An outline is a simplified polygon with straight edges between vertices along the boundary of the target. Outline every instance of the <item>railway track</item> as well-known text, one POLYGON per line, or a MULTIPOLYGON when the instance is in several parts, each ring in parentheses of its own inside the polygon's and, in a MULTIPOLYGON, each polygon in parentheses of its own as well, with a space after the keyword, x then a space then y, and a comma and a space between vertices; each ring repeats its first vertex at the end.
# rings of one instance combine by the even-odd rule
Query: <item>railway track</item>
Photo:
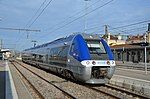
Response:
MULTIPOLYGON (((147 96, 133 92, 129 90, 119 87, 109 84, 106 84, 105 86, 112 89, 117 90, 119 92, 126 93, 127 95, 131 95, 131 96, 144 99, 148 98, 149 97, 147 96)), ((150 96, 149 98, 150 99, 150 96)))
MULTIPOLYGON (((141 99, 145 99, 149 98, 143 95, 139 94, 126 90, 125 89, 110 85, 106 84, 108 85, 92 86, 80 84, 82 86, 86 87, 91 90, 93 90, 93 92, 102 93, 106 95, 107 96, 109 96, 115 99, 122 98, 126 98, 133 99, 133 98, 137 99, 137 98, 141 99)), ((66 96, 71 99, 76 99, 76 97, 75 97, 67 92, 68 91, 65 91, 61 88, 52 82, 47 80, 41 76, 29 69, 23 65, 19 62, 16 61, 16 63, 20 65, 24 68, 31 72, 35 75, 37 76, 46 82, 52 85, 59 90, 63 92, 62 93, 66 96)))
POLYGON ((41 76, 27 68, 18 62, 16 61, 11 61, 11 62, 13 65, 22 76, 25 80, 26 79, 27 82, 31 85, 32 89, 36 92, 40 99, 45 99, 44 96, 40 93, 41 92, 37 90, 39 89, 36 89, 32 83, 28 80, 29 79, 24 76, 24 75, 18 68, 15 64, 16 63, 20 65, 27 70, 41 79, 49 84, 53 86, 59 90, 64 94, 64 96, 68 97, 70 99, 75 99, 77 98, 73 96, 64 90, 57 86, 58 85, 52 84, 54 83, 47 80, 41 76))
POLYGON ((150 99, 150 97, 140 94, 130 91, 126 89, 115 86, 108 84, 104 85, 102 85, 98 86, 100 85, 92 86, 92 87, 88 85, 89 86, 85 85, 84 86, 86 87, 100 93, 103 93, 110 96, 114 98, 120 99, 124 98, 122 99, 150 99))
POLYGON ((25 81, 26 82, 27 82, 29 86, 33 89, 37 96, 38 97, 41 99, 44 99, 44 97, 35 87, 24 75, 17 67, 12 61, 11 63, 19 73, 21 76, 25 81))

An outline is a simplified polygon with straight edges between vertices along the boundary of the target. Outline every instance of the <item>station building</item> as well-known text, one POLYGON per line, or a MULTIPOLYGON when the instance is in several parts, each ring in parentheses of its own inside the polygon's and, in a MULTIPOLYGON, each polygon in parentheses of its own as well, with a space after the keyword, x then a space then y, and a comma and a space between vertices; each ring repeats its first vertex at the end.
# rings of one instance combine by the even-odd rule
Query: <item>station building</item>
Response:
MULTIPOLYGON (((124 45, 119 45, 111 46, 112 50, 114 54, 115 59, 116 61, 129 62, 137 63, 141 62, 145 62, 145 46, 139 45, 134 45, 126 44, 122 44, 124 45)), ((147 52, 146 50, 147 58, 147 62, 150 63, 150 46, 147 46, 146 48, 147 52)))
POLYGON ((9 58, 10 56, 11 58, 11 51, 8 49, 0 49, 0 60, 4 60, 9 58))
POLYGON ((106 39, 107 43, 111 46, 112 52, 113 50, 114 56, 116 61, 128 62, 132 62, 136 63, 141 62, 145 62, 145 48, 146 46, 146 50, 147 62, 150 63, 150 22, 148 25, 148 31, 145 33, 141 35, 138 34, 133 36, 129 36, 125 39, 123 39, 123 36, 119 35, 114 35, 114 36, 107 32, 108 33, 104 35, 103 38, 106 39))
POLYGON ((146 46, 146 50, 147 62, 150 63, 150 31, 146 33, 146 34, 134 36, 129 37, 126 41, 125 44, 120 44, 111 46, 111 48, 114 54, 116 62, 117 61, 121 61, 125 62, 124 61, 137 63, 140 62, 145 62, 145 48, 146 46), (146 40, 146 44, 145 42, 146 40))

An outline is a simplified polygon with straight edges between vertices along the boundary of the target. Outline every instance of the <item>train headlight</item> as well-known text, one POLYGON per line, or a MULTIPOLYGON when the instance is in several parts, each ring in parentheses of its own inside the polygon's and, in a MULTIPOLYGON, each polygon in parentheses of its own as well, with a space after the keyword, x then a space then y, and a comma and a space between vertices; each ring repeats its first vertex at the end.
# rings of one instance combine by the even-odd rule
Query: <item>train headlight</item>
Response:
POLYGON ((112 61, 112 66, 114 63, 114 61, 112 61))
POLYGON ((88 61, 85 63, 88 65, 91 63, 88 61))
POLYGON ((91 63, 94 65, 97 63, 94 61, 91 63))
POLYGON ((110 61, 107 61, 107 64, 110 65, 110 61))

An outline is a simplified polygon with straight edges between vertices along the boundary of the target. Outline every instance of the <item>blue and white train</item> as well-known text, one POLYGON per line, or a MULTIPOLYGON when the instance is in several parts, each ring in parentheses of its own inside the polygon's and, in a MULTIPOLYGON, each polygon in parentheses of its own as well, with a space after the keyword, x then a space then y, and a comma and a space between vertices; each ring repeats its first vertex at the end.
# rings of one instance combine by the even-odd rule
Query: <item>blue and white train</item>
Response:
POLYGON ((64 76, 72 78, 76 80, 81 81, 85 83, 96 84, 106 84, 111 78, 114 73, 115 69, 115 63, 113 55, 110 48, 103 38, 100 38, 98 35, 94 34, 75 34, 73 35, 68 36, 70 37, 62 38, 58 39, 54 41, 25 50, 24 51, 22 55, 22 61, 30 64, 38 66, 43 68, 48 69, 56 73, 64 75, 64 76))

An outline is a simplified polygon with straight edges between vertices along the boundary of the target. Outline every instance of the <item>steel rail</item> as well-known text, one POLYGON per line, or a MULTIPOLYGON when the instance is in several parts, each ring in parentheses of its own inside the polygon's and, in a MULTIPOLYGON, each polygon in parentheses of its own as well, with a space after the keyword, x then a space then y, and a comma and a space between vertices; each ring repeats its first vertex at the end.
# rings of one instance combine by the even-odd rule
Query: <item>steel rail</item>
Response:
POLYGON ((123 93, 125 93, 129 95, 133 95, 131 96, 136 97, 144 99, 148 99, 149 98, 150 99, 150 97, 148 97, 144 95, 136 93, 126 89, 120 87, 114 86, 110 84, 106 84, 105 86, 109 88, 117 90, 123 93))
MULTIPOLYGON (((139 94, 132 92, 128 90, 122 89, 124 88, 119 88, 111 85, 110 85, 107 84, 102 87, 106 87, 108 89, 115 90, 122 93, 126 93, 128 95, 132 95, 130 96, 136 97, 142 99, 150 99, 149 97, 139 94)), ((100 89, 102 88, 100 87, 93 87, 92 85, 92 87, 88 85, 89 86, 86 85, 82 85, 84 86, 97 92, 98 92, 108 95, 113 98, 119 99, 122 97, 115 95, 117 94, 110 93, 110 91, 100 89)))
POLYGON ((85 85, 82 86, 86 86, 84 87, 91 89, 99 93, 102 93, 113 98, 120 99, 120 98, 115 95, 109 93, 105 91, 97 89, 93 87, 85 85))
POLYGON ((22 66, 22 67, 26 69, 41 79, 53 86, 59 90, 66 96, 71 99, 76 99, 76 97, 74 97, 74 96, 70 94, 66 91, 57 86, 58 85, 53 84, 53 82, 51 82, 39 75, 26 67, 17 61, 14 61, 17 63, 22 66))
POLYGON ((27 78, 27 77, 24 76, 24 75, 12 61, 11 63, 16 69, 19 73, 27 82, 36 93, 39 97, 41 99, 46 99, 44 97, 35 87, 27 78))

